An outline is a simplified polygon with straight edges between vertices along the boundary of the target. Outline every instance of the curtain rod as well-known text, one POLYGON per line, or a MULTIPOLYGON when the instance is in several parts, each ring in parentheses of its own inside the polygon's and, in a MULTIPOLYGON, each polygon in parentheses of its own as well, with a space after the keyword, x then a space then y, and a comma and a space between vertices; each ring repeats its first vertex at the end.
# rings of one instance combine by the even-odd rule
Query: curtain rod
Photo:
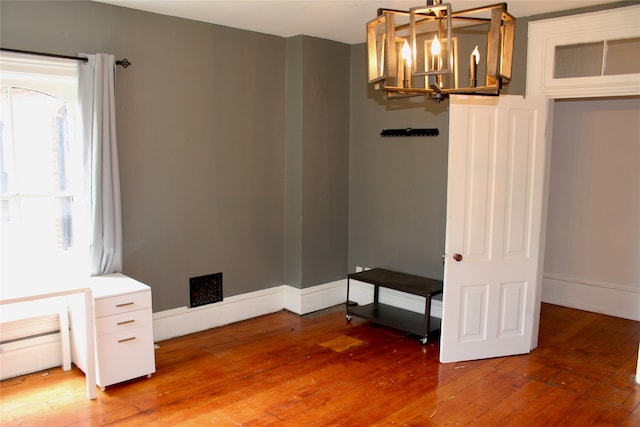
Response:
MULTIPOLYGON (((72 56, 49 53, 47 53, 30 51, 14 49, 6 48, 0 48, 0 51, 4 51, 9 52, 35 55, 49 57, 65 59, 78 60, 83 62, 87 62, 88 58, 84 57, 72 56)), ((116 61, 116 64, 121 66, 126 69, 129 66, 133 64, 125 58, 124 59, 116 61)))

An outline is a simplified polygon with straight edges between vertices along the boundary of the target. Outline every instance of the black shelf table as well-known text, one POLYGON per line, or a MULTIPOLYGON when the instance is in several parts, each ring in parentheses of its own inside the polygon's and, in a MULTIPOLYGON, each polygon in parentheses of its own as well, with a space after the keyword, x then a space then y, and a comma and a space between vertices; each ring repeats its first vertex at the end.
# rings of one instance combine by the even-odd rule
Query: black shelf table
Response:
POLYGON ((427 344, 430 338, 440 334, 440 319, 430 316, 432 297, 442 293, 443 281, 377 268, 372 269, 348 275, 347 292, 346 317, 349 322, 353 316, 365 319, 374 323, 390 327, 419 336, 422 344, 427 344), (385 304, 379 302, 379 291, 380 287, 425 297, 425 313, 422 314, 385 304), (374 285, 374 299, 373 303, 361 306, 351 306, 349 302, 349 291, 351 279, 374 285))

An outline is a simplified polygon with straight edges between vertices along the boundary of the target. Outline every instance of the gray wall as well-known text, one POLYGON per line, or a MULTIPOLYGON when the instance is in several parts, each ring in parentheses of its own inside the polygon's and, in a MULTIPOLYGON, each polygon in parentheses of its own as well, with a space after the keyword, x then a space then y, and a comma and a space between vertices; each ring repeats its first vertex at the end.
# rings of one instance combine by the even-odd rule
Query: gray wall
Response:
MULTIPOLYGON (((381 267, 438 279, 443 279, 442 254, 445 246, 448 133, 449 125, 448 100, 439 104, 421 97, 401 100, 385 100, 384 95, 374 90, 366 82, 366 52, 364 44, 352 46, 350 178, 349 183, 349 272, 355 271, 357 267, 381 267), (439 128, 439 137, 380 137, 380 131, 386 128, 408 128, 439 128)), ((518 18, 512 83, 502 91, 506 94, 524 94, 526 63, 526 23, 522 24, 518 18)))
MULTIPOLYGON (((281 38, 86 1, 54 2, 1 1, 0 38, 4 47, 69 54, 80 52, 108 52, 133 61, 133 67, 118 71, 117 94, 118 135, 123 204, 124 272, 152 286, 155 312, 188 305, 188 277, 222 271, 226 297, 288 283, 301 288, 342 278, 357 266, 384 267, 437 278, 442 278, 441 253, 444 247, 448 122, 447 103, 438 104, 422 99, 386 102, 365 83, 365 45, 348 46, 307 37, 281 38), (380 138, 382 128, 438 127, 441 135, 434 138, 380 138), (345 78, 351 65, 351 79, 345 78)), ((509 93, 525 93, 526 19, 517 19, 514 74, 509 93)))
MULTIPOLYGON (((449 115, 447 101, 440 104, 419 99, 386 101, 366 84, 366 59, 365 44, 352 46, 351 110, 349 250, 349 271, 355 271, 356 267, 382 267, 442 279, 443 270, 440 256, 444 250, 446 215, 446 186, 449 115), (441 135, 435 138, 383 138, 378 135, 383 128, 438 127, 441 135)), ((502 94, 524 95, 526 91, 527 34, 529 21, 628 5, 632 2, 621 2, 613 4, 517 19, 514 52, 513 74, 511 83, 503 89, 502 94)))
POLYGON ((287 58, 286 70, 287 78, 286 114, 287 120, 286 132, 285 201, 285 254, 284 258, 285 278, 285 284, 300 288, 302 287, 302 181, 302 149, 303 127, 303 37, 291 37, 286 40, 287 58))
POLYGON ((551 277, 582 283, 604 283, 626 289, 640 290, 640 232, 640 97, 612 99, 562 100, 555 101, 548 218, 544 272, 551 277))
POLYGON ((350 96, 350 49, 348 45, 315 38, 305 37, 303 47, 304 51, 303 70, 303 107, 302 190, 302 288, 329 282, 345 277, 347 271, 348 237, 348 203, 350 96))
POLYGON ((351 85, 351 129, 349 194, 349 271, 353 272, 358 267, 381 267, 441 279, 443 274, 441 255, 444 249, 448 126, 448 101, 438 104, 420 97, 401 100, 386 101, 382 94, 373 90, 366 80, 366 50, 364 44, 352 46, 351 55, 352 66, 351 85), (381 137, 380 133, 384 128, 439 128, 440 134, 436 137, 381 137))
POLYGON ((222 271, 224 276, 225 296, 283 284, 284 133, 285 125, 285 39, 89 2, 1 2, 1 46, 73 55, 79 52, 108 52, 132 60, 133 66, 117 72, 117 124, 123 207, 124 272, 152 286, 155 311, 188 305, 188 277, 222 271))
POLYGON ((294 38, 291 43, 301 45, 297 55, 283 38, 87 1, 26 2, 2 1, 0 33, 3 47, 72 55, 82 52, 107 52, 133 62, 130 68, 117 70, 117 123, 123 211, 124 273, 152 286, 154 312, 188 305, 188 278, 222 271, 225 297, 282 285, 285 281, 285 248, 292 257, 286 269, 297 268, 301 279, 292 282, 300 287, 339 279, 346 275, 349 96, 349 45, 305 37, 294 38), (298 219, 291 219, 291 193, 300 193, 298 219), (299 80, 287 79, 287 72, 299 68, 299 80), (299 157, 287 159, 286 154, 299 150, 299 157), (300 228, 294 249, 295 233, 295 227, 300 228))
POLYGON ((298 36, 287 39, 287 111, 285 239, 285 269, 286 283, 292 286, 303 288, 325 283, 344 278, 347 271, 348 213, 349 123, 349 73, 350 50, 348 45, 317 38, 298 36))

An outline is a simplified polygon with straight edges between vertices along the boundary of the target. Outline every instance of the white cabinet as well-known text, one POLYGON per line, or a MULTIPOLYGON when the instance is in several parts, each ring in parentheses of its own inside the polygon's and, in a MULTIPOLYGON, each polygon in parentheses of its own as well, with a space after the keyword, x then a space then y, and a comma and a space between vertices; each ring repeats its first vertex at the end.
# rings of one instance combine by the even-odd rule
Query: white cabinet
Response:
MULTIPOLYGON (((107 386, 143 376, 149 376, 155 372, 151 293, 150 287, 121 274, 117 273, 101 276, 91 277, 90 284, 93 294, 95 318, 96 362, 96 384, 104 390, 107 386)), ((79 368, 85 371, 86 361, 82 349, 85 348, 80 341, 83 334, 78 333, 82 327, 80 320, 76 321, 75 311, 82 312, 71 308, 72 334, 72 346, 74 361, 79 368)))

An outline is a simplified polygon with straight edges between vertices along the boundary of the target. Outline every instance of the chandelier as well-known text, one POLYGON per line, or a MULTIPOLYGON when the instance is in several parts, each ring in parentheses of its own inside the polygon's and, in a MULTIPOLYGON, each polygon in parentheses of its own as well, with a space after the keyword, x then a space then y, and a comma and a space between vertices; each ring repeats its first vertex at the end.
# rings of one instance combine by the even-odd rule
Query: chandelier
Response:
POLYGON ((453 94, 499 95, 500 91, 511 79, 515 24, 515 18, 508 13, 506 3, 497 4, 453 13, 450 5, 437 0, 427 0, 426 6, 412 8, 408 11, 379 9, 377 18, 367 23, 368 81, 378 90, 385 92, 388 98, 398 98, 425 95, 439 102, 453 94))

